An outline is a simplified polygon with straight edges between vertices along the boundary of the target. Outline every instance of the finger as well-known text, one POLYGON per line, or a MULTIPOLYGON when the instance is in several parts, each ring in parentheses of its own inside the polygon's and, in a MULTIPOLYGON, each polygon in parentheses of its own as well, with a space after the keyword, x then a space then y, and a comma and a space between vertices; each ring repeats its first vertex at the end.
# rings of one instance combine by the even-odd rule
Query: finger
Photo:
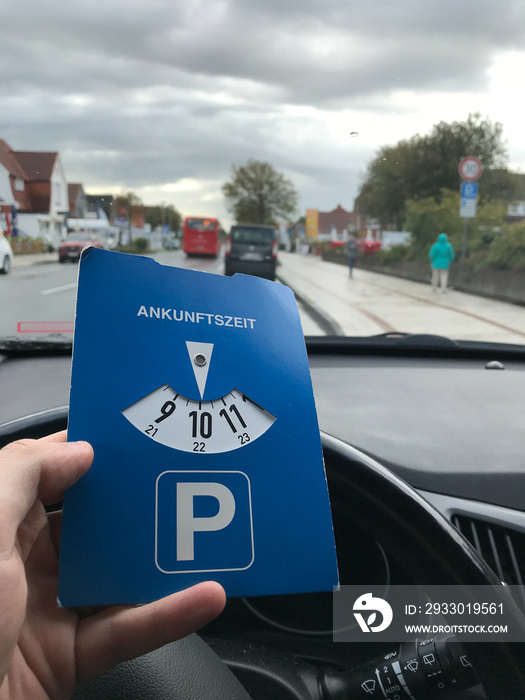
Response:
POLYGON ((225 593, 221 585, 212 581, 203 583, 144 606, 132 608, 124 607, 107 609, 78 623, 75 653, 77 664, 77 681, 82 682, 98 676, 117 664, 147 653, 168 643, 179 639, 199 629, 218 615, 225 606, 225 593))
POLYGON ((49 435, 44 437, 39 440, 42 442, 67 442, 67 430, 63 430, 49 435))
POLYGON ((48 518, 49 524, 51 541, 56 552, 58 556, 60 552, 61 529, 62 523, 62 511, 60 510, 48 514, 48 518))
POLYGON ((65 443, 43 440, 23 440, 12 443, 0 451, 0 553, 11 550, 13 545, 18 527, 38 497, 45 503, 54 502, 60 499, 63 491, 74 483, 89 467, 93 458, 93 450, 88 443, 81 442, 65 443))

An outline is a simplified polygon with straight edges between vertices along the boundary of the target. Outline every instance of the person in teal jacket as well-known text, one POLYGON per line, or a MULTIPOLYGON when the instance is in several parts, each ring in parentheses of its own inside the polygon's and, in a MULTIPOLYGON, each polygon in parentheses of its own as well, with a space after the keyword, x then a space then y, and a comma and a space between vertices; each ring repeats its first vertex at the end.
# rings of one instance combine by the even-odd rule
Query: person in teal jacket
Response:
POLYGON ((432 274, 432 289, 435 293, 439 285, 441 292, 446 292, 447 288, 450 264, 454 260, 455 254, 451 244, 448 242, 446 233, 439 233, 436 243, 432 245, 429 253, 429 257, 431 262, 432 274))

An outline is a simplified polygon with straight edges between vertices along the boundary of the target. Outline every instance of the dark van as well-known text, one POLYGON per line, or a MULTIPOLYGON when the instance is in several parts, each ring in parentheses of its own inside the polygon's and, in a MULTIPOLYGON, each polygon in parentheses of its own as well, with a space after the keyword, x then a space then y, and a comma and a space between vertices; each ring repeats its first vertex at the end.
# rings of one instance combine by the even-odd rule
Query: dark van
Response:
POLYGON ((225 262, 225 275, 231 275, 238 273, 249 274, 274 280, 276 271, 277 257, 277 243, 275 229, 269 226, 246 224, 239 224, 232 227, 226 243, 225 262))

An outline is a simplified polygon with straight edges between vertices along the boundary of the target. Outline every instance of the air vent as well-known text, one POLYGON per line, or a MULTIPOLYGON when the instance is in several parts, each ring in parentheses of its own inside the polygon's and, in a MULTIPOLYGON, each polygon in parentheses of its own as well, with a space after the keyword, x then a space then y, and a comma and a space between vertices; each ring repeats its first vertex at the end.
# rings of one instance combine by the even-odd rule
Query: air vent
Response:
MULTIPOLYGON (((475 519, 460 515, 452 515, 452 523, 471 544, 491 568, 500 580, 509 585, 522 586, 525 580, 525 534, 514 530, 479 519, 475 519)), ((517 601, 521 608, 525 610, 525 595, 522 594, 522 599, 517 601)))

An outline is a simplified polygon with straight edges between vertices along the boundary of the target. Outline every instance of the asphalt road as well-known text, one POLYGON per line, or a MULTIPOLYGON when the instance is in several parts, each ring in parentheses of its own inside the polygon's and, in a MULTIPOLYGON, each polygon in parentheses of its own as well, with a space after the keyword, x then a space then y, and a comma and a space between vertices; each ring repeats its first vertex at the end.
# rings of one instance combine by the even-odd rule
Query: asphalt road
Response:
POLYGON ((15 336, 19 331, 18 323, 37 322, 73 322, 78 271, 76 264, 61 265, 57 262, 19 267, 14 267, 9 275, 0 278, 0 295, 2 302, 0 317, 0 337, 15 336))
MULTIPOLYGON (((61 264, 57 261, 18 267, 14 267, 9 275, 0 277, 0 297, 1 301, 0 324, 0 337, 21 337, 21 333, 34 331, 45 332, 71 332, 74 317, 78 267, 77 263, 61 264)), ((189 258, 180 250, 156 252, 152 257, 162 264, 219 274, 223 273, 223 260, 221 256, 217 258, 189 258)), ((323 332, 301 306, 300 310, 305 334, 322 334, 323 332)))
MULTIPOLYGON (((354 278, 350 280, 346 266, 326 262, 315 256, 303 256, 281 252, 278 273, 281 279, 308 303, 308 307, 299 306, 304 335, 323 335, 323 331, 308 314, 307 308, 316 308, 322 317, 332 319, 337 333, 352 336, 367 336, 383 333, 400 332, 437 334, 453 338, 525 344, 525 311, 523 307, 450 290, 448 294, 433 294, 430 286, 359 269, 354 270, 354 278)), ((20 332, 34 330, 32 326, 23 325, 37 321, 50 323, 50 327, 35 329, 42 331, 61 331, 60 324, 66 322, 71 333, 74 318, 77 272, 77 264, 47 262, 40 264, 15 266, 9 276, 0 276, 0 337, 14 336, 23 337, 20 332)), ((223 258, 189 258, 180 250, 159 252, 153 256, 159 263, 219 274, 223 272, 223 258)))

